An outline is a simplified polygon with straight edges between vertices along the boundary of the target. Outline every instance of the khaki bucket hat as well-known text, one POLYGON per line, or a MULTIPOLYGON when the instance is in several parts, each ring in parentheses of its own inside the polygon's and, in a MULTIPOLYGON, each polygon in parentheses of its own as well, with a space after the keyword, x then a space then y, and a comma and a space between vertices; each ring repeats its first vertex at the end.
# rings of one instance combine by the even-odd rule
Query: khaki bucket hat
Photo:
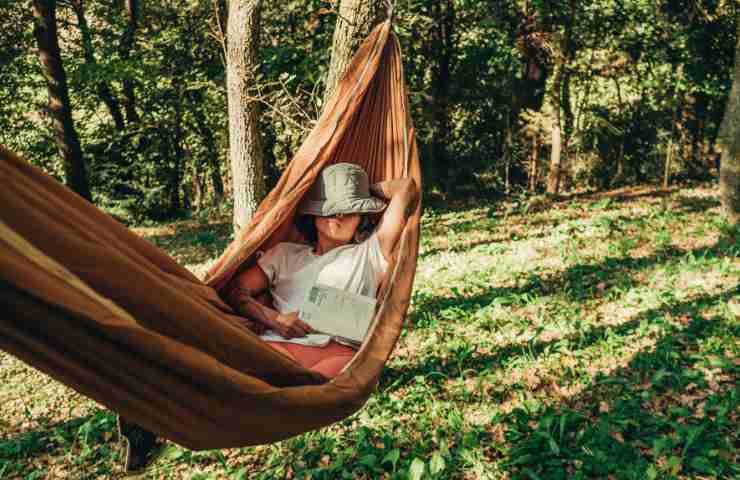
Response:
POLYGON ((359 166, 351 163, 337 163, 324 168, 316 181, 300 205, 298 210, 300 214, 306 214, 320 216, 331 216, 339 214, 366 213, 376 213, 385 209, 386 203, 382 200, 371 195, 369 191, 369 181, 367 173, 359 166))

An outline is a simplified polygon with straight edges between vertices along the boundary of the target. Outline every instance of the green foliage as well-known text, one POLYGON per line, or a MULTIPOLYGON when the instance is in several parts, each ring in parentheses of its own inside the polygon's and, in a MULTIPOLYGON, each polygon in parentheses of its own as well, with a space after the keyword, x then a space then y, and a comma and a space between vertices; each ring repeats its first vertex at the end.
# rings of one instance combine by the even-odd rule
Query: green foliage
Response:
MULTIPOLYGON (((430 2, 411 0, 397 2, 395 29, 403 46, 406 81, 427 185, 432 194, 467 196, 485 190, 515 190, 530 184, 539 189, 546 173, 553 117, 553 102, 540 102, 557 58, 565 57, 562 101, 566 167, 563 174, 566 187, 602 188, 630 182, 658 181, 665 173, 666 157, 674 158, 668 176, 707 176, 718 155, 714 144, 729 89, 738 12, 736 2, 662 0, 658 2, 601 0, 597 2, 543 1, 430 2)), ((131 51, 123 47, 128 18, 119 4, 84 2, 87 28, 84 32, 70 4, 58 3, 59 32, 77 129, 80 135, 96 203, 123 219, 161 219, 191 208, 218 204, 217 182, 228 184, 227 152, 228 140, 224 61, 221 41, 227 2, 196 1, 185 3, 168 1, 143 4, 131 51), (106 85, 126 120, 122 128, 116 125, 100 90, 106 85), (125 86, 133 85, 138 119, 127 118, 125 86)), ((262 110, 260 118, 268 186, 274 183, 318 118, 336 14, 333 4, 318 0, 263 3, 258 79, 253 93, 262 110)), ((0 141, 58 177, 62 171, 45 108, 47 96, 34 45, 31 11, 18 1, 0 0, 9 27, 0 33, 3 61, 0 78, 0 141)))

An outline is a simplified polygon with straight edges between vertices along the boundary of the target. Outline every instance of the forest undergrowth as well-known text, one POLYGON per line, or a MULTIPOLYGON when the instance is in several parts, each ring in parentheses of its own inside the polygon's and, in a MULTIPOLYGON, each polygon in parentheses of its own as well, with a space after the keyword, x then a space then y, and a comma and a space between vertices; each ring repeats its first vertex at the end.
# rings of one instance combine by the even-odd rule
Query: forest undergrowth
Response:
MULTIPOLYGON (((721 221, 716 186, 702 183, 661 191, 646 187, 577 195, 556 202, 537 197, 481 205, 481 201, 425 210, 418 270, 407 326, 373 396, 359 413, 336 425, 269 446, 196 452, 170 444, 156 464, 139 478, 184 479, 478 479, 707 479, 740 477, 740 388, 740 231, 721 221)), ((0 479, 122 478, 114 414, 4 353, 0 353, 0 479)), ((200 275, 229 242, 230 218, 210 219, 204 217, 135 229, 200 275)))

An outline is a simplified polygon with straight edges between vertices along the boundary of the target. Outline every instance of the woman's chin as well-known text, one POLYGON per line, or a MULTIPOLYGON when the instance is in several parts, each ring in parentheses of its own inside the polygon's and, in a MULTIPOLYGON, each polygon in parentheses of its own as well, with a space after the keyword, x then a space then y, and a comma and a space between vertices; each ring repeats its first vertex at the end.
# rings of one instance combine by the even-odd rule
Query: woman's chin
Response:
POLYGON ((350 239, 346 238, 346 235, 342 235, 342 232, 332 231, 331 230, 327 236, 332 242, 341 244, 345 244, 349 243, 350 239))

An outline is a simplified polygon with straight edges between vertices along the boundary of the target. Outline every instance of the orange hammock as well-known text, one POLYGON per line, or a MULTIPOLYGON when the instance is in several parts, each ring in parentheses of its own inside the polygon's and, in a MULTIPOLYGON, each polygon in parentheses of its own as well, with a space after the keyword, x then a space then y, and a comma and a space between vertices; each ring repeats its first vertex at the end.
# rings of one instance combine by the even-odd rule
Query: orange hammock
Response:
POLYGON ((387 21, 375 28, 360 48, 319 121, 249 225, 238 236, 212 268, 205 284, 162 252, 37 169, 0 146, 0 348, 159 435, 193 449, 227 448, 273 442, 334 423, 358 410, 372 392, 399 335, 410 297, 418 249, 420 206, 407 223, 379 294, 379 306, 362 348, 339 376, 331 381, 304 368, 273 349, 239 325, 231 309, 219 297, 233 276, 252 260, 254 252, 291 237, 294 210, 323 167, 334 162, 353 162, 365 167, 373 182, 409 176, 421 186, 420 169, 406 97, 398 42, 387 21))

